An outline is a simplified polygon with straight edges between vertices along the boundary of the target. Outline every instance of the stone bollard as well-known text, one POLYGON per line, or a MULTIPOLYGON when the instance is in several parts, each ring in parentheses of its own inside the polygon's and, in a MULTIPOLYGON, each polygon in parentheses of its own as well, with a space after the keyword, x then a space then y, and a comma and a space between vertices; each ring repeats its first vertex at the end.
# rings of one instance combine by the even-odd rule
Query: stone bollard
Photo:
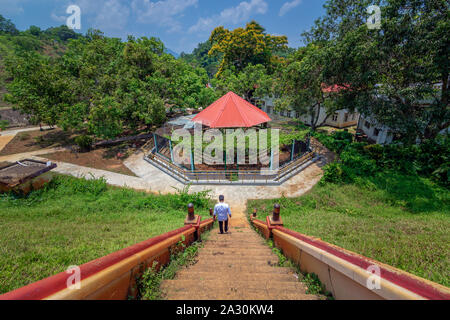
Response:
POLYGON ((198 216, 195 215, 194 206, 192 203, 188 205, 188 213, 187 217, 185 221, 185 225, 194 224, 196 224, 198 219, 198 216))
POLYGON ((273 213, 271 218, 270 216, 270 221, 271 225, 280 226, 284 225, 283 224, 283 223, 280 216, 280 205, 275 203, 273 213))
POLYGON ((201 239, 198 228, 195 226, 197 226, 200 221, 200 217, 197 215, 195 215, 194 206, 191 202, 188 206, 188 214, 187 216, 184 224, 186 225, 190 225, 196 227, 196 232, 195 230, 194 236, 194 240, 197 241, 201 241, 201 239))

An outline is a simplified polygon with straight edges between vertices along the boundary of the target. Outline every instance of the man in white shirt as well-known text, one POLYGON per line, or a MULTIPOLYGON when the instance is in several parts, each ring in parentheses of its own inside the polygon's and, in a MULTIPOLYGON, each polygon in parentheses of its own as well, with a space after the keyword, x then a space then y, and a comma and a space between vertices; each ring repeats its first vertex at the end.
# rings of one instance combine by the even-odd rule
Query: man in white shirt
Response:
POLYGON ((216 216, 219 223, 220 233, 223 234, 224 232, 224 224, 225 226, 225 233, 228 233, 228 221, 229 217, 231 220, 231 212, 230 208, 228 204, 224 203, 224 196, 220 194, 219 199, 219 203, 215 206, 214 211, 214 216, 216 216))

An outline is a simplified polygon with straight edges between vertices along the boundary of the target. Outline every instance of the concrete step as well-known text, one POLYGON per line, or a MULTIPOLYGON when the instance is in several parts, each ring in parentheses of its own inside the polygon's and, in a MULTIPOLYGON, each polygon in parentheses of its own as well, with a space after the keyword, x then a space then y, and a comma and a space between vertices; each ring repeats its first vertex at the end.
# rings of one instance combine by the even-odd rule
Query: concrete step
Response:
POLYGON ((237 257, 225 259, 217 259, 216 260, 217 256, 208 256, 200 257, 199 255, 196 265, 209 266, 213 267, 220 266, 224 266, 232 268, 232 267, 245 265, 252 266, 277 266, 279 262, 278 257, 270 257, 266 258, 258 257, 253 258, 247 257, 237 257))
POLYGON ((218 264, 213 266, 212 267, 204 264, 196 264, 191 266, 187 269, 183 269, 178 272, 190 272, 188 271, 197 272, 203 272, 226 273, 243 273, 274 274, 272 273, 281 274, 292 274, 293 272, 291 269, 282 267, 273 267, 266 265, 259 266, 253 265, 237 265, 232 267, 226 266, 222 264, 218 264))
POLYGON ((273 281, 262 279, 254 281, 245 280, 235 281, 207 280, 166 280, 161 283, 161 289, 164 291, 169 290, 175 293, 201 291, 217 291, 227 293, 249 290, 249 289, 254 290, 279 291, 294 293, 300 293, 304 294, 306 291, 306 287, 303 283, 296 281, 289 282, 283 281, 273 281))
POLYGON ((298 281, 294 274, 278 273, 274 272, 270 273, 253 273, 249 272, 229 273, 221 273, 214 270, 210 270, 209 272, 194 272, 190 270, 186 270, 177 273, 175 280, 194 280, 201 281, 205 280, 230 281, 259 281, 263 278, 265 281, 288 282, 298 281))
POLYGON ((171 292, 165 295, 165 299, 170 300, 186 300, 191 301, 214 300, 230 300, 253 301, 263 300, 264 301, 283 300, 287 301, 310 300, 319 300, 319 296, 305 294, 300 292, 288 292, 281 290, 268 291, 264 289, 248 289, 236 292, 218 292, 213 290, 205 291, 192 291, 191 293, 181 292, 171 292))
POLYGON ((261 243, 255 242, 235 241, 230 241, 227 240, 219 242, 211 243, 209 241, 205 243, 204 247, 215 248, 232 248, 251 249, 262 249, 260 248, 270 249, 269 247, 261 243))
POLYGON ((208 242, 215 243, 221 243, 232 242, 246 244, 251 244, 266 245, 262 238, 258 236, 254 236, 250 235, 246 236, 234 236, 232 237, 225 234, 223 235, 212 235, 208 238, 208 242))
POLYGON ((211 247, 203 247, 199 252, 199 254, 203 254, 224 255, 242 255, 246 256, 261 255, 274 255, 274 253, 268 248, 252 248, 252 249, 240 247, 241 248, 237 248, 215 247, 217 248, 211 247))
POLYGON ((246 264, 248 260, 255 261, 255 260, 260 261, 269 261, 277 263, 279 261, 277 256, 271 253, 250 254, 246 255, 243 253, 232 254, 218 251, 214 252, 204 253, 203 252, 199 253, 198 258, 197 256, 197 261, 201 261, 203 259, 212 260, 220 258, 223 263, 232 262, 238 262, 243 260, 246 264))

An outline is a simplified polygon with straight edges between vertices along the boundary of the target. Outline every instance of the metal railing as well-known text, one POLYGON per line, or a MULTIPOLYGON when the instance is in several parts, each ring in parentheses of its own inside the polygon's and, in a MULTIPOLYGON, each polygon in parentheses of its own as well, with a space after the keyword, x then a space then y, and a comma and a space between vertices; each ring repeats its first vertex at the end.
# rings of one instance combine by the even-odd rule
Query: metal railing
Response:
POLYGON ((291 174, 301 170, 303 165, 310 161, 314 161, 314 152, 309 152, 299 157, 295 160, 284 165, 277 170, 268 171, 256 170, 215 170, 211 171, 199 170, 188 170, 169 161, 166 157, 163 157, 153 149, 152 152, 144 159, 146 160, 184 184, 219 184, 242 184, 279 185, 291 177, 291 174))

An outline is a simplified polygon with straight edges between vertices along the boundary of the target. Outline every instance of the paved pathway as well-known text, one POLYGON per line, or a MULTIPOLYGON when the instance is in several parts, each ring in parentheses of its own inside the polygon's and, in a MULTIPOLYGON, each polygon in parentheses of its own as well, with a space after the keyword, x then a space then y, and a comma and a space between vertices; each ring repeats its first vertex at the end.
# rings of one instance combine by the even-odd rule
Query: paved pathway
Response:
MULTIPOLYGON (((108 171, 84 167, 73 164, 61 162, 56 162, 58 166, 54 171, 61 174, 65 174, 88 179, 104 177, 110 185, 125 187, 148 192, 167 194, 176 192, 177 189, 182 189, 186 186, 174 179, 150 164, 143 159, 143 154, 139 153, 130 157, 124 164, 135 173, 137 177, 119 174, 108 171)), ((190 191, 195 192, 210 190, 213 197, 216 198, 222 193, 233 209, 244 209, 248 199, 272 199, 284 196, 289 197, 296 197, 301 195, 308 191, 319 181, 322 176, 321 163, 313 163, 304 170, 280 186, 243 186, 219 185, 191 186, 190 191)), ((48 160, 38 156, 63 150, 59 148, 55 149, 47 149, 31 152, 0 157, 0 162, 8 161, 12 162, 28 158, 44 161, 48 160)))
MULTIPOLYGON (((301 195, 310 190, 321 178, 323 174, 321 169, 322 163, 318 162, 312 164, 297 175, 293 177, 280 186, 260 186, 212 185, 201 186, 197 185, 191 186, 190 190, 196 192, 206 190, 211 190, 211 194, 215 197, 222 194, 226 197, 226 201, 232 206, 244 207, 248 199, 270 199, 279 198, 283 196, 290 197, 296 197, 301 195)), ((136 153, 127 159, 124 164, 139 177, 150 184, 150 191, 158 191, 162 193, 170 193, 174 191, 173 187, 180 188, 184 188, 183 184, 150 164, 143 159, 144 153, 136 153)))

